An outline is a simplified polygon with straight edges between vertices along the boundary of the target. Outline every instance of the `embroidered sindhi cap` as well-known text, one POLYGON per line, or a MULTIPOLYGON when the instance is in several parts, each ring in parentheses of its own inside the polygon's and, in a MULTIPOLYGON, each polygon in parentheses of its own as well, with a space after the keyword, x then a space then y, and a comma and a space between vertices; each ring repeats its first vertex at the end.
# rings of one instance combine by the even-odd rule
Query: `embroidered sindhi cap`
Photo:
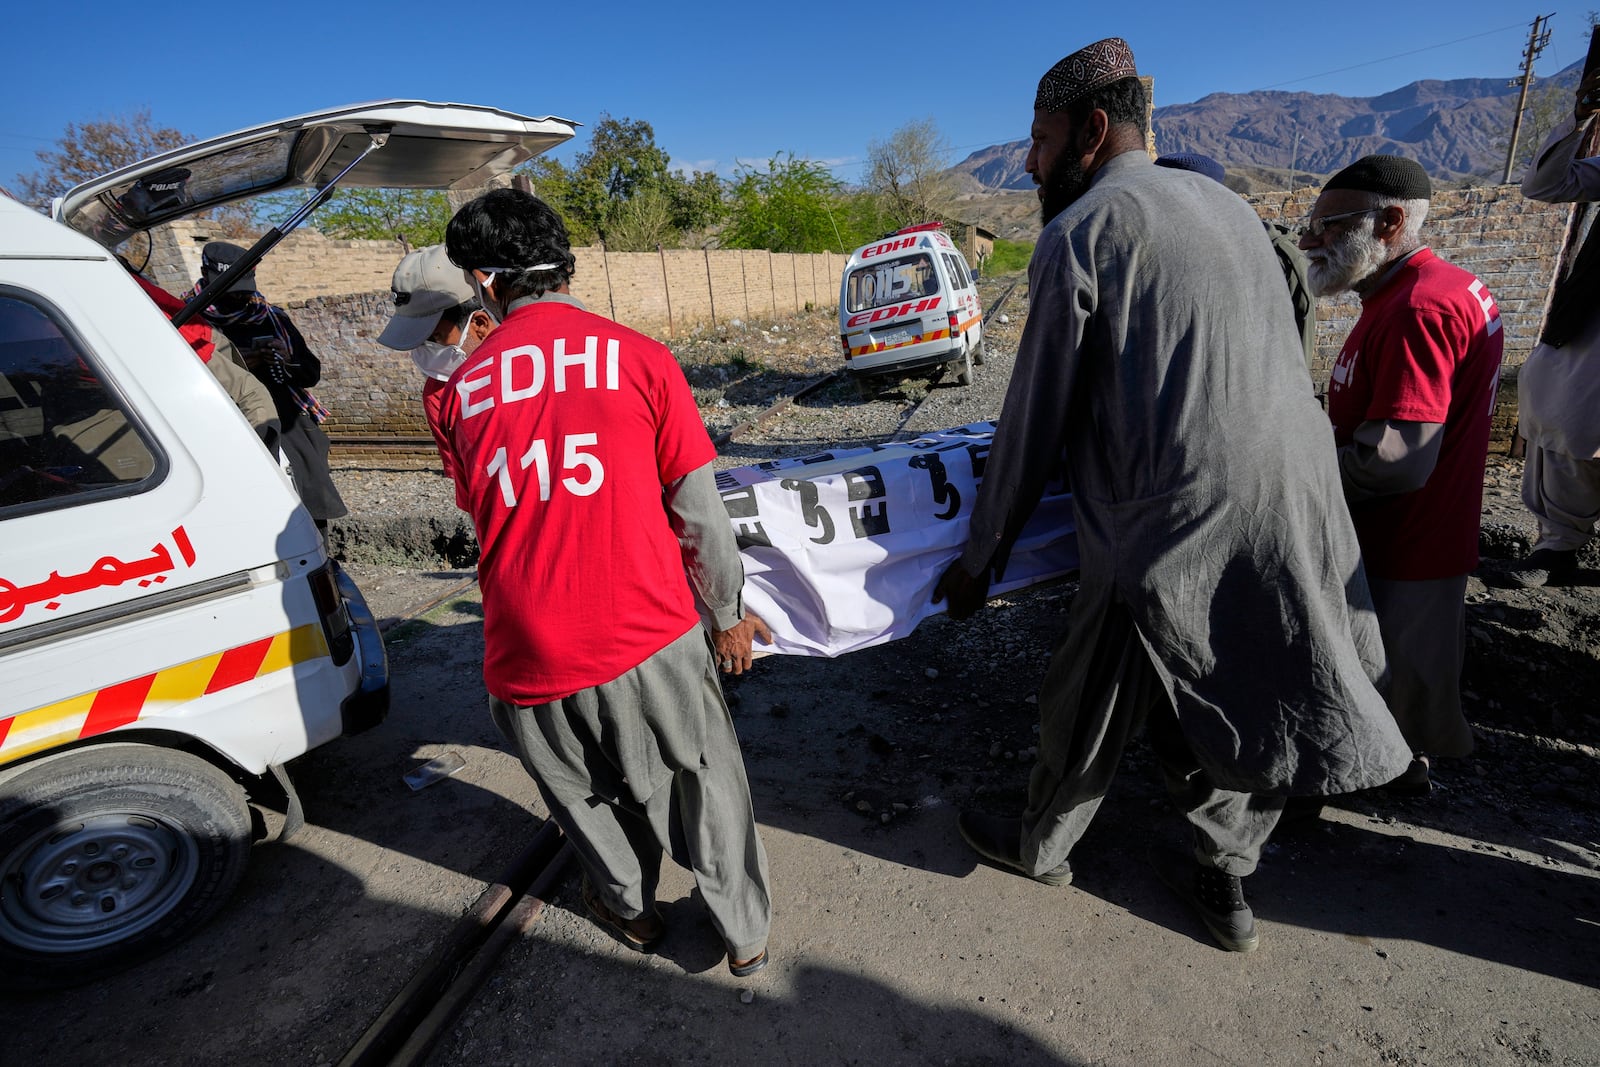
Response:
POLYGON ((1358 160, 1337 173, 1324 186, 1324 190, 1344 189, 1371 193, 1404 200, 1431 199, 1431 183, 1425 171, 1419 163, 1408 158, 1390 155, 1369 155, 1358 160))
POLYGON ((1137 75, 1133 54, 1125 40, 1114 37, 1095 42, 1067 56, 1050 69, 1040 80, 1034 106, 1035 110, 1050 113, 1061 111, 1083 96, 1119 80, 1137 75))

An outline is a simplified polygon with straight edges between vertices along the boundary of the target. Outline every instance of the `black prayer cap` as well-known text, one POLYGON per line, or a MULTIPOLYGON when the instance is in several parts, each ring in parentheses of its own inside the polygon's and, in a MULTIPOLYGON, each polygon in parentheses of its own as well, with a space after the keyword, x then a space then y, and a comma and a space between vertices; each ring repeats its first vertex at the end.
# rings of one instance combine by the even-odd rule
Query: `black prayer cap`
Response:
POLYGON ((1378 154, 1363 157, 1337 173, 1324 184, 1324 190, 1344 189, 1366 192, 1404 200, 1431 199, 1431 183, 1426 172, 1418 162, 1404 157, 1378 154))
POLYGON ((1225 183, 1226 175, 1225 169, 1221 163, 1207 156, 1196 153, 1170 153, 1155 159, 1155 165, 1173 169, 1186 170, 1205 176, 1219 183, 1225 183))

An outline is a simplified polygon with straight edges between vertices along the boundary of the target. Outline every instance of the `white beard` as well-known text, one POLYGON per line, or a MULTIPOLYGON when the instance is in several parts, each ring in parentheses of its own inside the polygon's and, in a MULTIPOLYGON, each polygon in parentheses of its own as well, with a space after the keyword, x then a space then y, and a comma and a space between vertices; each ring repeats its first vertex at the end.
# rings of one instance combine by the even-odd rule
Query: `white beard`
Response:
POLYGON ((1328 296, 1349 291, 1376 273, 1386 264, 1389 254, 1388 247, 1372 235, 1374 220, 1367 218, 1350 230, 1338 241, 1307 252, 1309 284, 1314 296, 1328 296))

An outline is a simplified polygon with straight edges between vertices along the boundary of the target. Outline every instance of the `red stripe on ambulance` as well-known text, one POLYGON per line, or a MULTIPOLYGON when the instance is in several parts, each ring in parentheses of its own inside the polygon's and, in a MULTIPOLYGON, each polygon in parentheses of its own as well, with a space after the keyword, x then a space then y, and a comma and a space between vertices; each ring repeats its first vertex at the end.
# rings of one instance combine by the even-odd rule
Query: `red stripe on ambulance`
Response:
POLYGON ((96 694, 79 736, 84 737, 96 735, 137 720, 156 675, 152 674, 103 688, 96 694))
POLYGON ((223 654, 211 679, 205 690, 208 695, 252 679, 256 676, 271 646, 273 638, 269 637, 227 651, 223 654))

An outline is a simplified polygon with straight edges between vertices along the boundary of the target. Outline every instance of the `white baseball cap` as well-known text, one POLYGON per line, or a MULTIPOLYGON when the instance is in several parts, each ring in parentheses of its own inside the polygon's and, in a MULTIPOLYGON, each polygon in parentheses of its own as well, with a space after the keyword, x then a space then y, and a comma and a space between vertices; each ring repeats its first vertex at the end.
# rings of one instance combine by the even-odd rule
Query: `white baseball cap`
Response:
POLYGON ((465 279, 462 269, 454 265, 447 256, 445 246, 440 244, 413 252, 404 257, 394 272, 392 286, 395 308, 392 317, 378 338, 379 343, 396 350, 408 351, 417 347, 433 333, 443 313, 475 298, 475 293, 465 279))

